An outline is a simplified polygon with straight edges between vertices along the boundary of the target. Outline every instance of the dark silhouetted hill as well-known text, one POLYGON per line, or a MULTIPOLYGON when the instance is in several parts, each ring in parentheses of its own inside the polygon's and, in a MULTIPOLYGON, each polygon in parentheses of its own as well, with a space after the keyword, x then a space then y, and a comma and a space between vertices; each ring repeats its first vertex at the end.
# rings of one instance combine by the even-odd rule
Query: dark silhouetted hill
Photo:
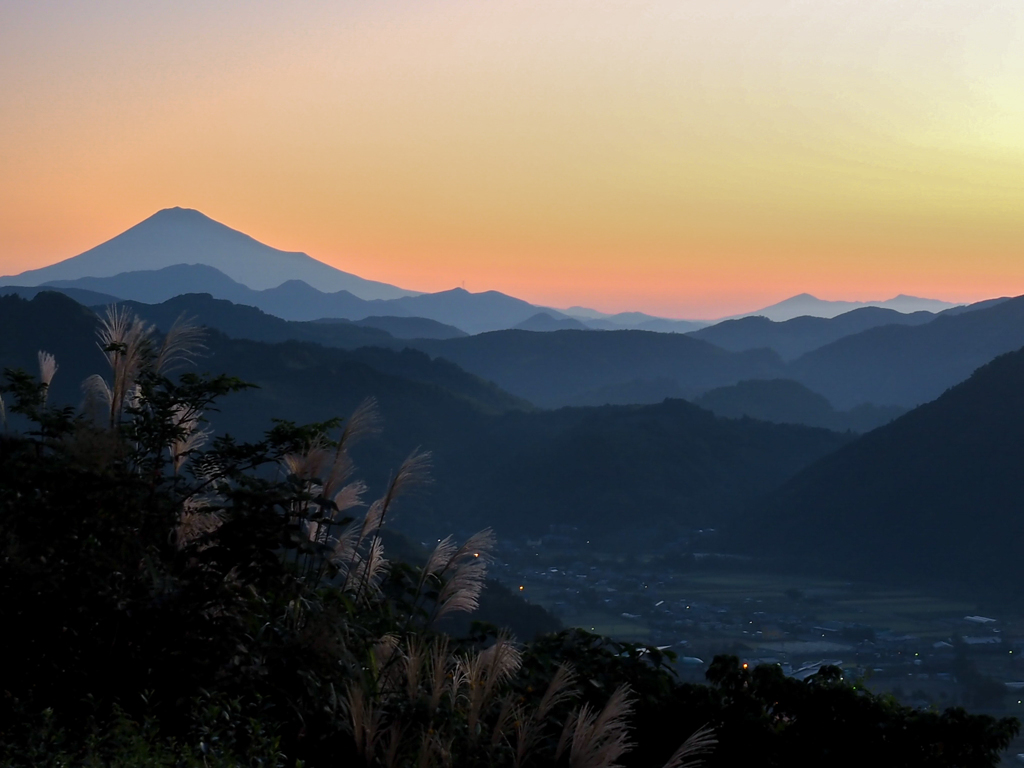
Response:
POLYGON ((77 405, 81 399, 81 381, 88 375, 101 369, 105 362, 104 356, 98 347, 95 332, 98 322, 94 313, 61 293, 45 291, 28 300, 15 295, 0 296, 0 326, 5 330, 0 335, 0 368, 21 368, 38 376, 37 352, 46 351, 56 355, 59 368, 51 384, 50 401, 77 405))
POLYGON ((285 321, 252 307, 237 305, 202 294, 176 297, 157 306, 124 301, 135 313, 165 331, 180 317, 184 316, 233 338, 276 343, 291 341, 310 342, 328 347, 350 350, 349 359, 367 362, 381 372, 439 386, 454 394, 467 398, 486 410, 501 411, 513 408, 531 408, 530 404, 501 390, 495 385, 463 370, 454 364, 442 359, 432 359, 425 353, 411 349, 382 330, 345 321, 327 323, 285 321))
POLYGON ((881 325, 921 325, 935 318, 935 314, 923 311, 907 314, 876 307, 863 307, 831 318, 803 316, 776 323, 761 315, 725 321, 690 333, 694 337, 710 342, 726 350, 739 351, 761 348, 775 349, 784 360, 793 360, 803 354, 847 336, 881 325))
POLYGON ((392 346, 398 343, 389 333, 380 329, 356 324, 350 321, 340 321, 329 323, 287 321, 254 307, 214 298, 208 294, 183 294, 158 303, 145 303, 134 301, 120 302, 148 321, 165 330, 182 315, 195 319, 201 324, 218 330, 233 338, 245 338, 259 341, 280 342, 289 340, 308 341, 339 348, 350 349, 370 345, 392 346))
MULTIPOLYGON (((499 532, 537 535, 548 532, 551 523, 577 527, 580 540, 618 549, 659 547, 696 527, 719 525, 743 509, 747 501, 767 492, 802 467, 845 444, 849 438, 824 430, 747 420, 725 420, 682 400, 669 400, 657 405, 561 409, 553 412, 507 413, 497 418, 486 434, 469 436, 454 454, 452 489, 461 500, 452 498, 446 506, 465 515, 485 514, 499 532)), ((451 521, 466 526, 465 518, 451 521)))
POLYGON ((107 305, 121 301, 121 297, 79 288, 66 288, 47 286, 26 287, 22 286, 0 286, 0 295, 16 295, 26 299, 32 299, 41 292, 48 291, 60 293, 85 306, 107 305))
POLYGON ((915 327, 891 325, 873 328, 837 341, 807 354, 790 364, 787 375, 826 397, 835 407, 843 409, 866 403, 912 407, 936 398, 948 388, 964 380, 977 368, 1004 353, 1024 346, 1024 297, 1017 297, 982 309, 937 317, 929 323, 915 327))
POLYGON ((215 268, 201 264, 177 264, 157 270, 137 270, 104 277, 84 277, 73 280, 57 280, 46 283, 44 287, 52 287, 64 291, 83 289, 113 295, 123 299, 152 304, 161 303, 179 295, 195 293, 206 293, 236 303, 255 307, 262 291, 256 291, 234 280, 215 268))
POLYGON ((1024 525, 1024 349, 999 357, 935 400, 866 435, 803 471, 770 497, 756 523, 748 523, 737 536, 745 551, 764 556, 790 568, 894 583, 969 588, 975 598, 1024 598, 1024 560, 1021 556, 1024 525))
POLYGON ((571 405, 578 406, 624 405, 637 404, 655 404, 667 399, 686 399, 684 390, 676 379, 674 378, 636 379, 580 392, 572 398, 571 405))
POLYGON ((907 411, 897 406, 878 406, 864 404, 848 411, 836 411, 826 399, 794 381, 782 379, 742 381, 735 385, 712 390, 697 398, 692 402, 722 417, 731 418, 748 417, 776 423, 800 424, 840 431, 867 432, 891 421, 907 411))
MULTIPOLYGON (((652 406, 561 409, 553 412, 509 410, 519 402, 444 360, 432 360, 424 353, 373 348, 346 351, 298 341, 274 343, 234 339, 212 330, 195 369, 215 373, 227 372, 259 387, 225 399, 215 421, 218 429, 247 439, 260 435, 275 417, 306 423, 349 413, 368 395, 378 399, 384 432, 355 449, 360 473, 376 491, 387 482, 389 472, 417 446, 433 451, 435 483, 427 494, 395 519, 398 528, 435 536, 438 531, 467 531, 493 524, 503 535, 546 534, 550 525, 564 522, 620 548, 629 542, 642 549, 695 525, 709 525, 736 513, 810 463, 843 444, 847 438, 829 431, 751 421, 722 420, 688 403, 676 400, 652 406)), ((54 381, 54 402, 78 403, 82 379, 104 369, 105 363, 94 339, 98 317, 61 294, 46 292, 30 302, 13 296, 0 298, 0 313, 7 331, 0 346, 0 364, 35 369, 38 348, 54 353, 60 366, 54 381)))

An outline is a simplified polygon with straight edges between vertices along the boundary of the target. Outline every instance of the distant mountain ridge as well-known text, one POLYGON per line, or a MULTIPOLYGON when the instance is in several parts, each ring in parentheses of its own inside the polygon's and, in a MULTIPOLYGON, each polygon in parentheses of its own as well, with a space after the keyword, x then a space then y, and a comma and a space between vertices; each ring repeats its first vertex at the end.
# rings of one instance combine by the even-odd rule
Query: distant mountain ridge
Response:
POLYGON ((808 293, 803 293, 764 308, 722 319, 735 319, 754 316, 761 316, 777 322, 781 322, 803 316, 830 318, 862 307, 875 307, 894 310, 903 313, 911 313, 920 311, 937 312, 957 306, 957 304, 938 300, 909 296, 901 294, 891 299, 879 301, 831 301, 819 299, 808 293))
MULTIPOLYGON (((385 299, 364 300, 347 291, 325 293, 300 280, 288 280, 273 288, 254 290, 238 282, 211 266, 200 264, 176 264, 157 270, 133 271, 106 277, 91 277, 54 281, 48 284, 63 289, 82 289, 146 303, 160 303, 176 296, 192 293, 208 293, 214 297, 257 308, 286 320, 307 321, 337 318, 358 321, 368 317, 422 317, 470 333, 476 333, 513 327, 535 315, 543 309, 522 300, 494 291, 471 293, 460 288, 436 293, 385 299)), ((554 310, 543 310, 559 319, 565 318, 554 310)))
POLYGON ((984 308, 968 311, 943 313, 930 322, 920 325, 888 325, 875 327, 843 338, 807 353, 789 364, 787 376, 823 395, 837 408, 846 409, 864 403, 913 407, 934 399, 947 389, 967 379, 973 371, 1000 355, 1024 347, 1024 296, 997 302, 985 302, 984 308))
POLYGON ((266 245, 195 210, 175 207, 162 210, 111 239, 78 255, 46 267, 0 278, 1 284, 35 286, 49 281, 109 277, 131 271, 155 270, 183 263, 201 263, 217 269, 232 279, 255 290, 274 288, 291 279, 302 280, 326 292, 348 291, 362 299, 392 299, 417 293, 384 283, 365 279, 339 270, 302 253, 282 251, 266 245))
MULTIPOLYGON (((529 315, 510 317, 507 311, 502 317, 475 323, 449 310, 464 304, 455 290, 428 295, 449 295, 446 302, 424 302, 433 314, 412 310, 387 311, 344 308, 343 292, 363 301, 415 298, 420 293, 346 273, 304 254, 274 249, 195 210, 177 207, 164 209, 96 247, 52 265, 0 278, 0 285, 31 287, 47 284, 94 290, 137 301, 160 302, 179 294, 207 292, 219 298, 253 305, 286 319, 301 320, 317 319, 303 312, 301 302, 316 295, 301 290, 299 282, 320 294, 335 295, 337 305, 319 316, 357 319, 358 311, 365 311, 364 316, 423 316, 473 333, 514 327, 543 310, 559 321, 572 317, 594 330, 634 329, 676 333, 692 332, 712 322, 661 318, 639 312, 604 313, 576 305, 564 311, 544 308, 492 291, 471 296, 493 296, 499 305, 492 308, 499 317, 504 313, 500 301, 512 301, 535 308, 529 315), (126 273, 159 271, 173 266, 198 264, 217 270, 233 282, 255 291, 283 288, 274 309, 266 303, 255 304, 229 287, 197 284, 179 285, 175 294, 145 295, 125 289, 120 293, 94 281, 100 278, 124 277, 126 273), (81 279, 93 279, 93 284, 72 284, 81 279)), ((955 305, 944 302, 901 295, 883 302, 828 302, 804 293, 769 307, 735 317, 759 315, 778 321, 804 315, 831 317, 859 307, 878 306, 903 312, 926 311, 937 312, 955 305)), ((543 330, 563 329, 567 324, 550 325, 543 330)))
POLYGON ((830 318, 802 316, 783 321, 774 321, 760 315, 728 320, 691 332, 691 336, 705 340, 731 351, 742 351, 760 348, 775 349, 786 361, 795 359, 806 353, 840 339, 874 327, 885 325, 922 325, 937 317, 933 312, 920 311, 907 314, 879 307, 861 307, 830 318))

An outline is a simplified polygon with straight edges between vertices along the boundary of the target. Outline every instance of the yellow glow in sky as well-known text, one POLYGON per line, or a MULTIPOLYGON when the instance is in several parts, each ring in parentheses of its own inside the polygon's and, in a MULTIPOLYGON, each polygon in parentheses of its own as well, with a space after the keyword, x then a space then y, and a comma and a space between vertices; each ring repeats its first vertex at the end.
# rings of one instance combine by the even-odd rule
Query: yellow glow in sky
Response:
POLYGON ((87 250, 165 206, 189 206, 280 249, 301 250, 351 273, 420 290, 495 289, 546 305, 646 311, 667 316, 713 317, 756 308, 804 290, 829 299, 878 299, 904 292, 958 301, 1024 293, 1024 4, 1013 2, 922 0, 720 0, 412 1, 259 3, 0 2, 0 272, 11 274, 87 250))

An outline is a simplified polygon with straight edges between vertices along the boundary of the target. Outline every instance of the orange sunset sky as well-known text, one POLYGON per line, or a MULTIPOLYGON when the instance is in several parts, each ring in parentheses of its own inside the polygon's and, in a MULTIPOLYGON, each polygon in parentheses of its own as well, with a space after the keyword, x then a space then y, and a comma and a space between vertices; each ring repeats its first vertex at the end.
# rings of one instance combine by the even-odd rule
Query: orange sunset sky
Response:
POLYGON ((163 207, 189 206, 280 249, 300 250, 347 271, 421 291, 496 289, 541 304, 699 318, 751 310, 804 291, 829 299, 880 299, 903 293, 960 301, 1024 293, 1024 3, 968 0, 423 0, 134 2, 0 2, 0 273, 11 274, 67 258, 108 239, 163 207))

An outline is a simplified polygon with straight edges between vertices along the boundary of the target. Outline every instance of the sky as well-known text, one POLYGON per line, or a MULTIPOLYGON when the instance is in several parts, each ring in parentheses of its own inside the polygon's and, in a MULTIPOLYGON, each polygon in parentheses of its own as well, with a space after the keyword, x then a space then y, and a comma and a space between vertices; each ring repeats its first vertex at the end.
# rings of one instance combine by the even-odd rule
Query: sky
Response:
POLYGON ((805 291, 825 299, 872 300, 903 293, 961 302, 1024 293, 1024 4, 1017 0, 298 0, 291 2, 0 0, 0 273, 11 274, 67 258, 105 241, 163 207, 191 207, 277 248, 302 251, 348 272, 418 290, 499 290, 540 304, 698 318, 748 311, 805 291))

